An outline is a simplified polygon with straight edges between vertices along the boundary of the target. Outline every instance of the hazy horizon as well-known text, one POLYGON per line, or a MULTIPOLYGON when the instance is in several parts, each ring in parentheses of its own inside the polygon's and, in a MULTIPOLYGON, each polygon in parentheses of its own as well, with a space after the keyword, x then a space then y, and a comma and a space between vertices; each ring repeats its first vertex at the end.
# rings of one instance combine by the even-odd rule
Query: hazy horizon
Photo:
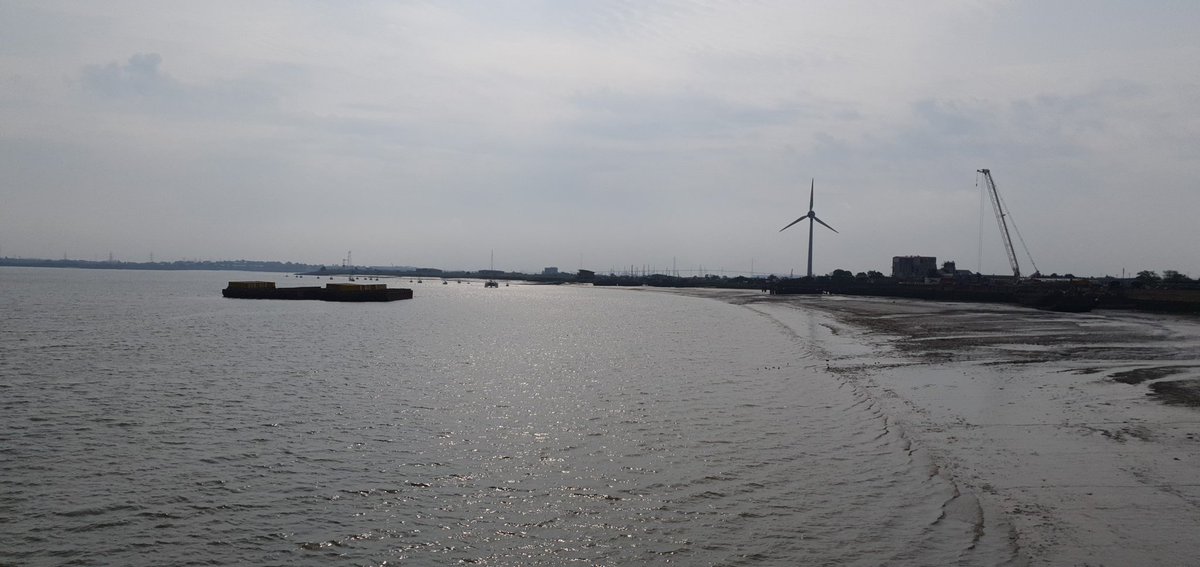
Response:
POLYGON ((486 269, 493 249, 496 270, 669 268, 803 274, 808 236, 805 224, 778 231, 808 210, 809 182, 815 177, 815 212, 840 233, 817 226, 813 272, 889 270, 893 255, 926 255, 986 273, 1009 273, 992 210, 981 198, 976 169, 990 168, 1040 272, 1098 276, 1172 269, 1198 278, 1200 258, 1193 250, 1200 142, 1200 82, 1189 69, 1200 56, 1200 3, 934 1, 916 4, 757 2, 431 2, 81 3, 49 0, 4 2, 0 11, 0 256, 134 261, 239 258, 336 265, 352 250, 354 264, 486 269))

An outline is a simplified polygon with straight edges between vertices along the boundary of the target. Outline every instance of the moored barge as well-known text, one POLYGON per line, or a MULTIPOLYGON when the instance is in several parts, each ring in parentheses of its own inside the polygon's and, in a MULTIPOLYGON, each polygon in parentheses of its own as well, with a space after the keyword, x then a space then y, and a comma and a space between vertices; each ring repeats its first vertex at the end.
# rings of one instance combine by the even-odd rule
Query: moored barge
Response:
POLYGON ((264 281, 230 281, 222 293, 225 298, 258 299, 312 300, 351 302, 383 302, 410 299, 414 296, 411 288, 389 288, 384 284, 366 284, 328 283, 325 287, 313 286, 277 288, 274 282, 264 281))

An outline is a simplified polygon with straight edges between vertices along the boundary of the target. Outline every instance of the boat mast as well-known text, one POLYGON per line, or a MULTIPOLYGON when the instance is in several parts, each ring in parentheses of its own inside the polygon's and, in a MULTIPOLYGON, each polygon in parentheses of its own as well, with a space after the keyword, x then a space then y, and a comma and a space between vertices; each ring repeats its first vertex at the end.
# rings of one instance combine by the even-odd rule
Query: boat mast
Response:
POLYGON ((1000 230, 1002 239, 1014 277, 1019 279, 1021 275, 1020 269, 1006 218, 1008 214, 1003 210, 996 186, 992 177, 989 169, 981 169, 977 171, 983 175, 986 185, 986 189, 990 196, 1000 230))

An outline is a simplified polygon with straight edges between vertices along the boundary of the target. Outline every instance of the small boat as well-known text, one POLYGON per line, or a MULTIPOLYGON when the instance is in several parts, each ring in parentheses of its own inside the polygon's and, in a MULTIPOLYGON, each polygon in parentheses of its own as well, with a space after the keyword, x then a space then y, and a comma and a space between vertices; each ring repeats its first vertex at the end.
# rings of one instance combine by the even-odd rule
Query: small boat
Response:
POLYGON ((487 288, 497 288, 499 287, 497 282, 493 280, 489 280, 485 282, 484 287, 487 288))

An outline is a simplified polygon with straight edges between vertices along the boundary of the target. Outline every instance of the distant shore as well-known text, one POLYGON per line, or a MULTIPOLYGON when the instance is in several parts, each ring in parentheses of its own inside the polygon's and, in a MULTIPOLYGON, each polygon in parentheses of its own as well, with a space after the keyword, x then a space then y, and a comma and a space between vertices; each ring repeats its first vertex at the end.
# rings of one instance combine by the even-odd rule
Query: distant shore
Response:
POLYGON ((112 260, 97 260, 61 259, 11 258, 0 258, 0 266, 20 267, 93 269, 140 270, 157 270, 168 271, 193 270, 238 271, 277 272, 298 273, 318 269, 322 266, 289 262, 242 260, 181 260, 166 262, 132 262, 112 260))
MULTIPOLYGON (((343 266, 322 266, 289 262, 238 260, 203 261, 141 262, 34 259, 0 257, 0 267, 18 267, 176 271, 189 270, 268 272, 325 277, 378 277, 504 280, 546 284, 570 283, 601 286, 679 288, 726 290, 749 290, 782 294, 811 295, 829 293, 838 296, 873 298, 928 297, 935 301, 958 299, 968 304, 985 304, 998 301, 1016 303, 1004 289, 1030 287, 1034 292, 1041 288, 1052 301, 1055 295, 1048 293, 1065 285, 1075 288, 1075 284, 1052 280, 1022 281, 1017 287, 1010 283, 981 291, 974 288, 959 291, 954 285, 900 281, 881 276, 874 278, 823 276, 806 279, 783 279, 771 277, 720 276, 711 274, 687 277, 658 274, 634 275, 605 275, 583 270, 578 273, 554 272, 534 274, 496 270, 454 271, 435 268, 343 266)), ((1089 301, 1087 309, 1122 310, 1200 315, 1200 282, 1156 286, 1130 280, 1111 280, 1101 286, 1086 279, 1077 279, 1083 294, 1080 298, 1089 301)))

